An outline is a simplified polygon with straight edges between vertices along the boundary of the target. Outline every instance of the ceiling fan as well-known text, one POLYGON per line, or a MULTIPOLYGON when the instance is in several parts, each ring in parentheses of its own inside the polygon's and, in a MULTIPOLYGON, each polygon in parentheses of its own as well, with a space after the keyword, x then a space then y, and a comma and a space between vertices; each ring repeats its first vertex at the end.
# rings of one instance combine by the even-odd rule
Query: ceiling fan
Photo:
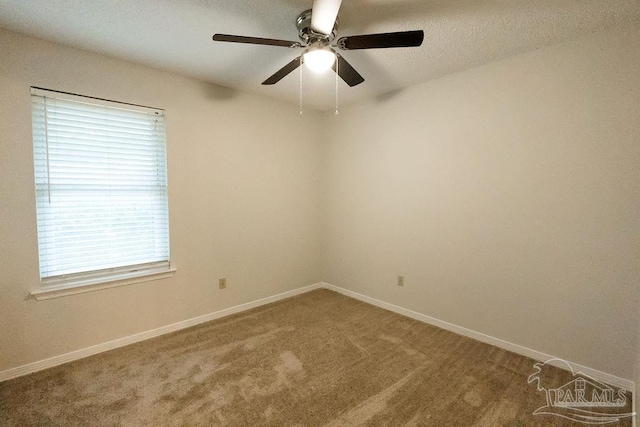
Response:
POLYGON ((301 42, 273 39, 221 34, 214 34, 213 40, 217 41, 264 45, 305 49, 302 53, 262 83, 264 85, 273 85, 304 63, 311 70, 321 72, 331 68, 351 87, 361 84, 365 79, 334 49, 349 50, 406 47, 416 47, 422 44, 424 37, 424 32, 420 30, 350 36, 342 37, 336 40, 336 32, 339 22, 337 17, 342 0, 314 0, 312 8, 301 13, 296 20, 296 24, 301 42))

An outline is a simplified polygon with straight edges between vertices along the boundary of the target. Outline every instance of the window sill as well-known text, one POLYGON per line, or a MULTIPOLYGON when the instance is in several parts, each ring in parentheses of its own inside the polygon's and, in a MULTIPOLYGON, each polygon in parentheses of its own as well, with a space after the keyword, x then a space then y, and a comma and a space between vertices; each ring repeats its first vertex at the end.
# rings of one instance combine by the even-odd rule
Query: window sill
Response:
POLYGON ((37 300, 44 300, 100 290, 168 278, 173 277, 177 269, 173 267, 169 268, 141 271, 114 274, 107 276, 69 281, 59 281, 58 284, 51 284, 30 293, 37 300))

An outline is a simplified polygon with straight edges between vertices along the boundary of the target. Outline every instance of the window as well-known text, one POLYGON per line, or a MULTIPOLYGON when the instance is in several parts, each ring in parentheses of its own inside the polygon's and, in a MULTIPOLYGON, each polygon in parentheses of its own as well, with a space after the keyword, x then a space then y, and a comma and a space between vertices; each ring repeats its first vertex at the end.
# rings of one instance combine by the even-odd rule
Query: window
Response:
POLYGON ((90 285, 169 271, 169 238, 166 152, 164 111, 40 89, 32 87, 32 112, 39 258, 42 293, 52 287, 56 289, 90 285))

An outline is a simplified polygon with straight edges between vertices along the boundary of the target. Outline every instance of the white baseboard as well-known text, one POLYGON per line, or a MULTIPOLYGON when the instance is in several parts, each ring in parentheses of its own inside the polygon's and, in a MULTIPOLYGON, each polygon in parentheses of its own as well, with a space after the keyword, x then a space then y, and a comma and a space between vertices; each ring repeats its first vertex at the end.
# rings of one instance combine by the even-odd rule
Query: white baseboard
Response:
MULTIPOLYGON (((220 318, 321 288, 325 288, 376 306, 455 333, 543 362, 559 358, 506 341, 459 326, 392 304, 324 282, 318 283, 257 300, 158 328, 53 357, 23 365, 0 372, 0 382, 29 374, 106 351, 142 341, 220 318)), ((634 381, 622 378, 591 368, 568 361, 576 373, 580 372, 602 382, 634 392, 636 387, 634 381)))
POLYGON ((289 291, 207 314, 125 337, 82 349, 8 369, 0 372, 0 382, 26 375, 113 349, 142 341, 190 327, 226 316, 234 314, 284 299, 314 290, 323 287, 322 282, 289 291))
MULTIPOLYGON (((549 364, 563 368, 562 359, 478 332, 453 324, 392 304, 377 299, 327 283, 322 283, 322 287, 335 291, 342 294, 385 309, 440 328, 519 354, 525 356, 529 357, 537 361, 544 362, 550 361, 549 364)), ((579 364, 564 360, 572 366, 574 373, 580 372, 592 378, 610 385, 630 391, 635 393, 635 385, 634 381, 626 379, 579 364)))

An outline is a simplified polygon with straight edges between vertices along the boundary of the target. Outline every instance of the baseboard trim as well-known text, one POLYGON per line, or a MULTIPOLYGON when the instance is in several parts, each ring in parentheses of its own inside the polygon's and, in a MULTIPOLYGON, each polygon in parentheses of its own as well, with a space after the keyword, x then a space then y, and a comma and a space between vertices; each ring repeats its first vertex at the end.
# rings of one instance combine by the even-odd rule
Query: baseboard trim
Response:
MULTIPOLYGON (((531 358, 537 361, 544 362, 550 361, 549 364, 564 367, 560 361, 556 362, 553 361, 561 358, 550 355, 522 346, 472 330, 434 318, 399 306, 376 299, 356 292, 323 282, 322 287, 335 291, 342 294, 379 307, 411 318, 482 342, 531 358)), ((635 385, 634 381, 623 378, 566 360, 572 367, 575 373, 580 372, 588 376, 597 380, 635 393, 635 385)))
MULTIPOLYGON (((234 314, 321 288, 325 288, 370 304, 411 318, 521 355, 526 356, 538 361, 545 362, 560 358, 531 349, 447 322, 343 288, 324 282, 314 284, 239 305, 150 330, 67 353, 2 371, 0 371, 0 382, 12 379, 107 351, 187 328, 213 320, 234 314)), ((626 379, 579 364, 567 361, 573 368, 574 372, 580 372, 602 382, 633 392, 636 390, 634 381, 626 379)))
POLYGON ((16 378, 100 353, 180 330, 223 317, 288 298, 323 287, 323 282, 314 284, 239 305, 157 328, 71 352, 8 369, 0 372, 0 382, 16 378))

